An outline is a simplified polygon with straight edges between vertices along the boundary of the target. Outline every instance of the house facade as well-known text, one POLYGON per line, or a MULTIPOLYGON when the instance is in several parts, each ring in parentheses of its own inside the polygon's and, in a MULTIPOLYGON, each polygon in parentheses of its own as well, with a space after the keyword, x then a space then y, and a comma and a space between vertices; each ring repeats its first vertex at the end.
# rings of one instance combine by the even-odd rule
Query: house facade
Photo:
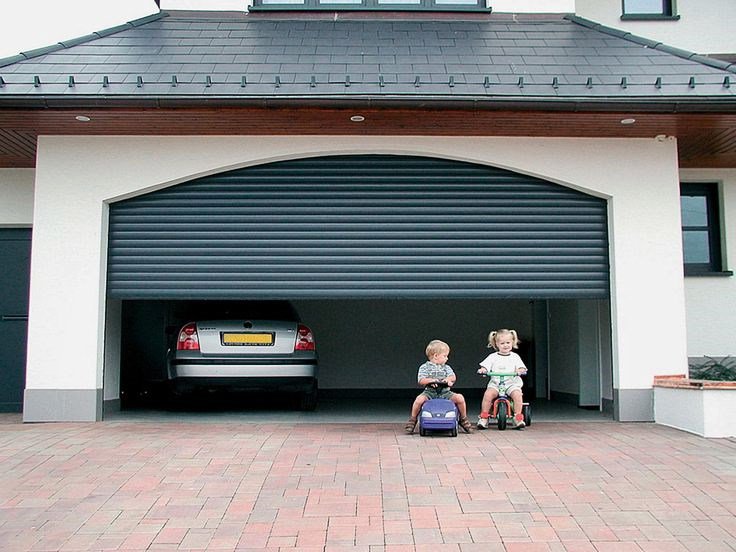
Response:
POLYGON ((0 61, 0 234, 13 304, 3 305, 5 329, 13 327, 17 354, 2 368, 11 382, 5 408, 22 408, 25 421, 96 420, 160 376, 171 313, 185 303, 203 300, 289 299, 317 332, 321 355, 320 388, 339 392, 374 388, 377 379, 385 390, 413 387, 417 360, 428 337, 448 340, 461 376, 470 381, 490 328, 513 326, 519 331, 534 369, 529 391, 535 396, 609 411, 617 421, 652 421, 653 376, 684 373, 700 357, 733 355, 736 296, 730 261, 736 254, 732 219, 736 205, 736 94, 727 33, 702 33, 703 17, 718 25, 736 11, 728 2, 577 1, 574 13, 541 13, 530 0, 504 12, 502 4, 420 2, 416 5, 255 2, 246 12, 165 11, 94 35, 0 61), (678 36, 675 46, 658 37, 678 36))

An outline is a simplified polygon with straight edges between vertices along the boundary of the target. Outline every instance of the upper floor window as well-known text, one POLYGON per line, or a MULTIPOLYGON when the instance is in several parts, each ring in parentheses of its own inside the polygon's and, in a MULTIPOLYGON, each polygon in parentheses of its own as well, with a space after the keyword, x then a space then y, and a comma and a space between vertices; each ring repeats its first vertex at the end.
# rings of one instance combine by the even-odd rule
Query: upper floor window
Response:
POLYGON ((623 12, 622 19, 645 19, 678 18, 676 11, 675 0, 623 0, 623 12))
POLYGON ((378 10, 407 11, 489 11, 486 5, 486 0, 254 0, 250 10, 378 10))
POLYGON ((721 231, 719 211, 718 189, 716 184, 706 183, 682 183, 680 191, 683 247, 685 270, 685 274, 702 274, 722 272, 721 241, 721 231))

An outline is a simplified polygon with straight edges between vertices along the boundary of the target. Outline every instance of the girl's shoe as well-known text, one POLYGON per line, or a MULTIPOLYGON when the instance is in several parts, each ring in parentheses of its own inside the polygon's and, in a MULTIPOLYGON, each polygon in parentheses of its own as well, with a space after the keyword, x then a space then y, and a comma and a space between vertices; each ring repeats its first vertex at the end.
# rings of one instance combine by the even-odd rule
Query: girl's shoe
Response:
POLYGON ((417 418, 410 417, 406 423, 404 428, 406 433, 411 435, 414 431, 417 422, 417 418))
POLYGON ((523 413, 519 413, 514 416, 513 423, 513 427, 517 429, 521 429, 525 427, 525 423, 523 413))
POLYGON ((488 428, 489 422, 489 418, 485 418, 479 417, 477 424, 477 428, 480 430, 484 430, 488 428))

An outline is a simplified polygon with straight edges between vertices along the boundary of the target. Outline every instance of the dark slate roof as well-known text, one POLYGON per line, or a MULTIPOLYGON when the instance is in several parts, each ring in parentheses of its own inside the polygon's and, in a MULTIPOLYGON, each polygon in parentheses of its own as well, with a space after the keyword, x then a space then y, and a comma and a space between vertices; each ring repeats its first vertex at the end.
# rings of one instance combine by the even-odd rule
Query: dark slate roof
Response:
POLYGON ((486 14, 483 19, 411 20, 381 19, 279 19, 225 13, 193 14, 171 12, 159 14, 75 40, 0 60, 0 102, 14 98, 142 98, 330 99, 379 98, 413 100, 470 98, 474 100, 508 98, 536 100, 610 100, 736 99, 736 87, 731 87, 736 65, 685 52, 573 16, 515 21, 486 14))

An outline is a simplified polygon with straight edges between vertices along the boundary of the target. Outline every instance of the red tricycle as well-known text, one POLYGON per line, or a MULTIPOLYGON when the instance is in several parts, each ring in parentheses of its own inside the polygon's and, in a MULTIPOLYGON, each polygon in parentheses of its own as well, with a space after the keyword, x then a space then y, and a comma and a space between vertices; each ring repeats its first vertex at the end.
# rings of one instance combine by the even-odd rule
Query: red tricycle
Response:
MULTIPOLYGON (((484 377, 500 377, 499 391, 499 395, 493 400, 490 411, 491 419, 495 419, 499 430, 505 430, 509 422, 513 422, 514 414, 513 401, 506 393, 506 388, 503 384, 505 378, 515 377, 520 374, 512 373, 489 372, 481 375, 484 377)), ((532 422, 531 407, 528 402, 523 402, 522 410, 525 426, 530 426, 532 422)))

